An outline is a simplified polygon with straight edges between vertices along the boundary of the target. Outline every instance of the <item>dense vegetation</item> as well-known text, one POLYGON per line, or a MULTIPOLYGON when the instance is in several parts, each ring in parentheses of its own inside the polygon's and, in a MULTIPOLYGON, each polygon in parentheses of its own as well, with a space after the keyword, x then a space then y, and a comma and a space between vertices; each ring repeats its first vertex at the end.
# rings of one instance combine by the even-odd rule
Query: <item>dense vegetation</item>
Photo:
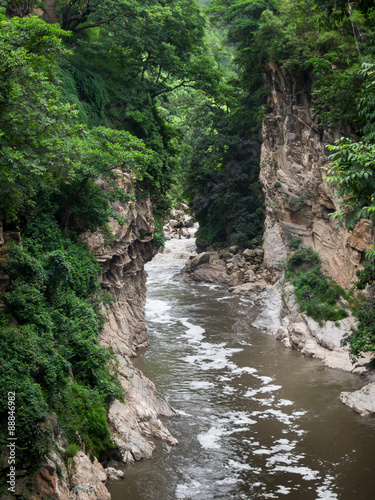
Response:
POLYGON ((304 312, 322 325, 327 321, 338 321, 346 317, 348 314, 344 307, 340 306, 339 300, 342 296, 346 301, 349 297, 344 290, 321 269, 321 265, 319 254, 313 251, 312 247, 302 247, 292 253, 288 259, 286 265, 285 279, 290 280, 294 286, 296 298, 302 312, 304 312))
MULTIPOLYGON (((100 346, 98 339, 103 323, 100 306, 107 300, 98 287, 99 268, 78 236, 85 231, 107 230, 110 216, 124 223, 113 210, 114 202, 134 203, 134 196, 117 187, 117 179, 121 172, 131 174, 139 197, 145 192, 152 196, 155 215, 162 218, 177 201, 187 201, 200 224, 199 239, 203 245, 233 243, 245 247, 261 241, 263 202, 258 178, 262 120, 267 109, 267 93, 264 81, 268 63, 278 64, 287 79, 292 79, 313 104, 320 128, 341 127, 348 135, 331 147, 333 166, 327 176, 335 185, 343 203, 337 217, 351 228, 363 217, 375 218, 375 185, 374 152, 375 124, 374 9, 371 0, 235 0, 200 1, 202 8, 193 0, 98 0, 59 2, 60 28, 30 15, 33 3, 20 0, 0 0, 0 219, 5 230, 21 233, 22 245, 8 243, 3 252, 10 256, 5 267, 12 280, 1 311, 1 412, 5 413, 7 391, 17 389, 19 451, 26 450, 31 462, 49 451, 54 417, 71 443, 99 455, 112 447, 104 414, 114 397, 121 398, 111 354, 100 346)), ((319 321, 342 318, 343 314, 333 303, 339 292, 328 278, 322 278, 317 257, 306 253, 303 266, 297 263, 299 249, 289 263, 302 307, 319 321), (323 295, 326 309, 314 299, 323 295)), ((357 329, 349 340, 353 355, 375 349, 374 252, 370 252, 371 261, 359 275, 359 288, 369 290, 359 316, 357 329)))

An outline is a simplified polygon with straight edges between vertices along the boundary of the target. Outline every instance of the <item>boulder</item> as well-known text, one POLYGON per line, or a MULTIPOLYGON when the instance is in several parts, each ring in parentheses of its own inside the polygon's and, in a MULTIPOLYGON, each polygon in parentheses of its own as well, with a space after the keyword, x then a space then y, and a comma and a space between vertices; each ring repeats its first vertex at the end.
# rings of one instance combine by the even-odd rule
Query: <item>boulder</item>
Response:
POLYGON ((226 261, 231 259, 233 255, 232 254, 228 252, 223 252, 225 253, 220 254, 220 258, 221 260, 225 260, 226 261))
POLYGON ((340 395, 340 400, 356 412, 363 416, 371 415, 375 414, 375 383, 370 383, 359 390, 352 392, 342 392, 340 395))
POLYGON ((176 229, 181 228, 183 227, 183 223, 182 221, 174 220, 170 220, 169 223, 171 228, 176 229))
POLYGON ((71 470, 71 478, 72 492, 75 493, 77 499, 82 500, 110 500, 111 496, 103 483, 105 483, 107 479, 107 475, 103 467, 95 458, 93 462, 80 450, 73 458, 73 466, 71 470))
POLYGON ((195 257, 189 261, 190 267, 190 271, 193 272, 201 265, 209 263, 210 259, 210 253, 206 252, 204 252, 199 254, 195 257))
POLYGON ((237 254, 235 255, 231 258, 229 262, 234 263, 232 264, 236 267, 238 267, 242 261, 241 257, 237 254))
POLYGON ((109 480, 121 480, 123 479, 125 474, 124 473, 122 470, 116 469, 112 467, 107 467, 105 470, 106 473, 109 480))
POLYGON ((217 283, 228 284, 229 279, 224 266, 218 265, 203 264, 197 268, 191 276, 195 281, 204 281, 213 283, 217 283))
POLYGON ((250 261, 252 258, 256 257, 257 254, 256 254, 255 250, 246 248, 248 249, 246 249, 244 250, 242 255, 243 257, 246 261, 250 261))
POLYGON ((261 293, 268 289, 271 285, 267 284, 265 280, 261 279, 253 283, 246 283, 242 284, 229 288, 229 292, 242 295, 253 297, 257 297, 261 293))

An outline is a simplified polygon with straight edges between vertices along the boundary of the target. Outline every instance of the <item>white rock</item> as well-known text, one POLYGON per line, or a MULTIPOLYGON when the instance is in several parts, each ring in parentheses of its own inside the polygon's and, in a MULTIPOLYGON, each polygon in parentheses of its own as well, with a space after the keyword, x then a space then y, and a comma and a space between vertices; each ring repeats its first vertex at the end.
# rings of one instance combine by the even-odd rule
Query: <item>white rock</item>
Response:
POLYGON ((363 387, 359 390, 352 392, 342 392, 340 395, 340 400, 345 404, 358 413, 362 416, 370 415, 371 414, 375 414, 375 383, 373 382, 363 387))
POLYGON ((108 479, 111 480, 119 480, 123 479, 125 474, 124 473, 122 470, 116 469, 112 467, 107 467, 105 470, 107 474, 108 479))

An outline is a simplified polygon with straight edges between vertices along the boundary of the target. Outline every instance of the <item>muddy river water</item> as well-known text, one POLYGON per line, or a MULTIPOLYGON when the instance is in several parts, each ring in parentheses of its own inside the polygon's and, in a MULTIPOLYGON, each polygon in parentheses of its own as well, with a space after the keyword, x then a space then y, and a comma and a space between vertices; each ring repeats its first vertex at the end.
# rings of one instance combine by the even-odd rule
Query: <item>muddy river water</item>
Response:
POLYGON ((363 386, 363 381, 357 376, 323 367, 321 363, 284 347, 272 337, 252 327, 257 311, 249 299, 230 295, 222 286, 197 283, 176 276, 194 247, 193 240, 173 240, 168 243, 166 250, 146 266, 149 274, 146 311, 148 332, 151 346, 139 356, 136 364, 156 385, 159 391, 179 413, 179 417, 167 420, 165 424, 180 444, 175 447, 159 443, 153 459, 125 468, 126 479, 109 485, 113 500, 157 500, 270 499, 313 500, 318 499, 375 500, 375 419, 359 417, 337 399, 341 391, 351 391, 363 386))

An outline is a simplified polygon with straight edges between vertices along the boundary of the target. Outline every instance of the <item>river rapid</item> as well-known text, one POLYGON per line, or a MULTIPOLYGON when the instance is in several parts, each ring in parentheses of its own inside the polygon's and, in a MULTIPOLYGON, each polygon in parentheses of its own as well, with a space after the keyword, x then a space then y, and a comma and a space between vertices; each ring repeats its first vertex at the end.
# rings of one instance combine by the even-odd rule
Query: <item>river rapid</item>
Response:
POLYGON ((158 442, 154 458, 125 468, 125 480, 108 484, 113 500, 157 500, 270 499, 313 500, 317 499, 370 500, 375 499, 375 468, 374 463, 375 419, 360 417, 338 400, 339 392, 356 390, 364 384, 359 377, 324 367, 317 361, 285 348, 272 337, 250 326, 258 312, 249 299, 231 295, 221 286, 195 282, 176 276, 195 247, 194 239, 168 241, 164 254, 158 254, 146 268, 148 272, 146 314, 150 347, 141 353, 135 364, 155 383, 159 391, 181 415, 177 418, 167 420, 166 425, 180 443, 176 448, 158 442))

